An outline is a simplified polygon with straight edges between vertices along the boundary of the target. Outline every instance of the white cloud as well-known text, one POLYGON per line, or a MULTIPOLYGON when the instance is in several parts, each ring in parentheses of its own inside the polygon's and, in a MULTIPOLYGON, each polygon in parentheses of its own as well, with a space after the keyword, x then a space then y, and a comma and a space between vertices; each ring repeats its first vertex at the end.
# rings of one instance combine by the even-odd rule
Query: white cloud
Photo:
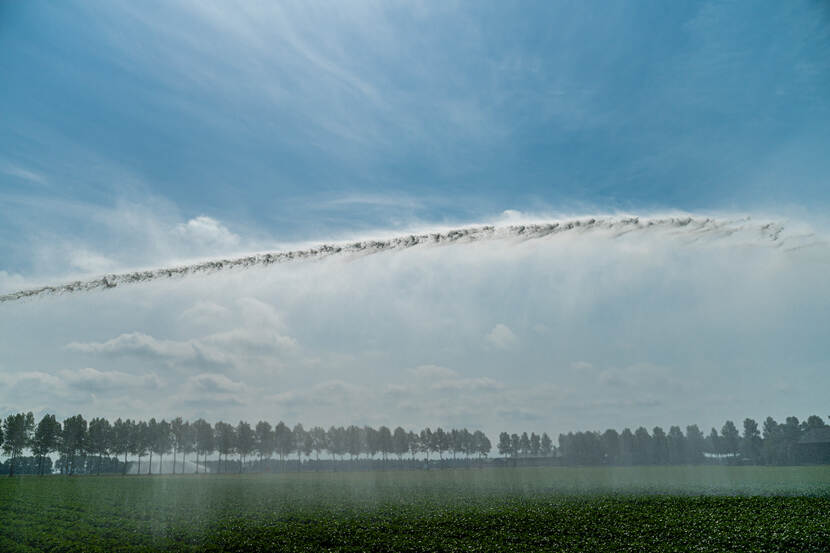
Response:
POLYGON ((230 314, 228 309, 212 301, 199 300, 181 313, 180 317, 182 321, 188 324, 198 324, 202 325, 209 324, 214 324, 230 314))
POLYGON ((608 387, 622 389, 644 389, 661 390, 672 389, 678 391, 692 391, 693 383, 679 378, 671 368, 659 366, 649 363, 639 363, 620 368, 614 367, 600 371, 597 375, 597 382, 608 387))
POLYGON ((201 373, 189 377, 180 391, 171 398, 176 405, 182 404, 199 412, 203 411, 212 412, 214 419, 224 418, 228 415, 226 410, 243 407, 253 399, 248 386, 240 381, 235 381, 222 374, 214 373, 201 373))
POLYGON ((15 273, 10 273, 4 270, 0 270, 0 293, 17 291, 26 287, 25 279, 22 275, 15 273))
POLYGON ((422 365, 409 369, 410 374, 421 379, 451 379, 459 376, 457 372, 448 368, 436 365, 422 365))
POLYGON ((296 339, 279 332, 285 326, 275 309, 266 303, 252 298, 243 297, 235 301, 233 310, 209 301, 198 301, 177 317, 177 322, 184 321, 185 325, 199 324, 203 326, 227 329, 194 338, 180 340, 160 339, 142 332, 124 333, 102 342, 71 342, 64 347, 68 351, 95 356, 102 355, 113 357, 131 357, 148 361, 161 361, 169 367, 181 370, 187 367, 221 367, 248 370, 279 367, 286 358, 295 358, 301 351, 296 339))
POLYGON ((63 383, 62 379, 54 375, 40 371, 23 371, 15 373, 9 372, 0 373, 0 378, 6 387, 11 388, 18 386, 22 386, 27 387, 32 386, 59 389, 63 383))
POLYGON ((356 385, 340 380, 325 380, 305 389, 300 389, 283 392, 266 397, 265 401, 274 403, 281 406, 296 409, 326 409, 331 412, 353 409, 358 405, 372 400, 374 393, 366 387, 356 385))
POLYGON ((432 389, 436 390, 462 392, 490 391, 497 390, 501 390, 505 387, 502 383, 487 377, 479 378, 463 378, 439 380, 431 385, 432 389))
POLYGON ((0 166, 0 172, 21 179, 39 184, 45 184, 47 181, 45 177, 39 173, 22 167, 18 165, 8 164, 0 166))
POLYGON ((487 342, 492 346, 498 349, 505 350, 514 348, 518 344, 518 339, 511 329, 506 325, 502 323, 497 323, 486 336, 487 342))
POLYGON ((202 248, 213 248, 220 251, 236 247, 240 242, 240 237, 232 232, 224 225, 215 219, 207 216, 199 216, 176 226, 175 230, 179 237, 186 242, 191 243, 202 248))
POLYGON ((222 374, 204 373, 189 378, 189 384, 192 390, 212 394, 235 393, 244 392, 246 388, 243 383, 234 381, 222 374))
POLYGON ((83 249, 72 250, 69 254, 69 263, 72 269, 80 271, 83 273, 90 273, 99 274, 112 271, 118 266, 116 261, 102 254, 82 248, 83 249))
POLYGON ((137 375, 116 371, 102 371, 88 367, 75 370, 66 369, 59 371, 58 375, 69 386, 80 390, 102 392, 116 389, 147 390, 160 390, 164 384, 156 374, 147 374, 137 375))
POLYGON ((139 332, 132 332, 123 334, 103 342, 71 342, 65 346, 66 350, 83 353, 116 355, 123 354, 146 355, 162 358, 191 359, 197 356, 197 352, 192 342, 181 342, 169 340, 159 340, 149 335, 139 332))

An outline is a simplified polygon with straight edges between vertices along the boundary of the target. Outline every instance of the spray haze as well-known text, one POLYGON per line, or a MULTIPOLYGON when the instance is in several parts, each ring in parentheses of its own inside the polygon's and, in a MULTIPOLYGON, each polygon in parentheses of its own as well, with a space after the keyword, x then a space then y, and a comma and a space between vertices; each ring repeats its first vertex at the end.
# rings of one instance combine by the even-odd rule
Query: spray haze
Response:
POLYGON ((19 370, 3 373, 7 409, 37 405, 69 414, 77 410, 120 416, 126 407, 134 416, 202 416, 215 420, 279 418, 326 426, 333 423, 465 426, 490 432, 531 427, 551 432, 624 425, 721 424, 723 417, 766 416, 754 410, 760 401, 780 407, 782 417, 819 402, 820 387, 806 385, 827 371, 823 332, 828 301, 823 277, 829 257, 823 235, 800 223, 772 217, 676 215, 643 217, 612 215, 533 220, 514 213, 505 222, 419 231, 391 238, 354 240, 126 273, 5 295, 0 317, 3 327, 3 367, 19 370))

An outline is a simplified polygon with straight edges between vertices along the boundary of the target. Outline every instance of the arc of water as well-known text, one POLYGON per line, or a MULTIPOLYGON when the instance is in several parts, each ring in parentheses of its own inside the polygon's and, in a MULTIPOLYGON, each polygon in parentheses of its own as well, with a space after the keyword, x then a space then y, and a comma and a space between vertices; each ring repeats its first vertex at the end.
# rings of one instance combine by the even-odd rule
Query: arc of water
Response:
MULTIPOLYGON (((542 223, 516 224, 503 226, 481 225, 436 232, 410 234, 391 238, 327 244, 305 249, 267 252, 231 258, 209 260, 192 264, 105 275, 97 278, 22 290, 0 296, 0 303, 51 295, 81 292, 112 288, 117 286, 233 269, 242 269, 295 261, 318 259, 337 255, 370 254, 393 250, 402 250, 423 245, 444 245, 498 238, 526 240, 537 239, 568 232, 586 232, 603 229, 613 231, 616 238, 635 231, 660 228, 682 231, 694 237, 702 233, 714 233, 726 236, 746 228, 749 218, 731 220, 689 216, 683 217, 647 218, 632 217, 594 217, 542 223)), ((770 221, 756 226, 758 240, 780 243, 783 226, 770 221)))

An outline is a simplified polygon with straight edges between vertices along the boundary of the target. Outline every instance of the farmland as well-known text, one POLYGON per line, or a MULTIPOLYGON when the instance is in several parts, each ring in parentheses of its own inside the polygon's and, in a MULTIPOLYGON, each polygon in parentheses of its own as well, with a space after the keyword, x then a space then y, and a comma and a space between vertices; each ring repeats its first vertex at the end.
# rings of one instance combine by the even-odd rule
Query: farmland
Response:
POLYGON ((0 479, 0 551, 388 551, 526 551, 530 550, 609 551, 677 550, 716 551, 830 551, 830 467, 724 467, 572 468, 566 467, 259 475, 195 476, 20 477, 0 479))

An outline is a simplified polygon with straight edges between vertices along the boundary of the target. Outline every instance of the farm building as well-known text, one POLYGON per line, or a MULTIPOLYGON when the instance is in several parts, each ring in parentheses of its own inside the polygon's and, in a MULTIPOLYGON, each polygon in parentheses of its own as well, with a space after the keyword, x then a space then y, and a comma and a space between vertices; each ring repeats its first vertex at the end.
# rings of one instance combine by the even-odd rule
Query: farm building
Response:
POLYGON ((815 463, 830 464, 830 426, 826 426, 821 428, 814 428, 805 432, 796 445, 796 457, 799 463, 815 463))

